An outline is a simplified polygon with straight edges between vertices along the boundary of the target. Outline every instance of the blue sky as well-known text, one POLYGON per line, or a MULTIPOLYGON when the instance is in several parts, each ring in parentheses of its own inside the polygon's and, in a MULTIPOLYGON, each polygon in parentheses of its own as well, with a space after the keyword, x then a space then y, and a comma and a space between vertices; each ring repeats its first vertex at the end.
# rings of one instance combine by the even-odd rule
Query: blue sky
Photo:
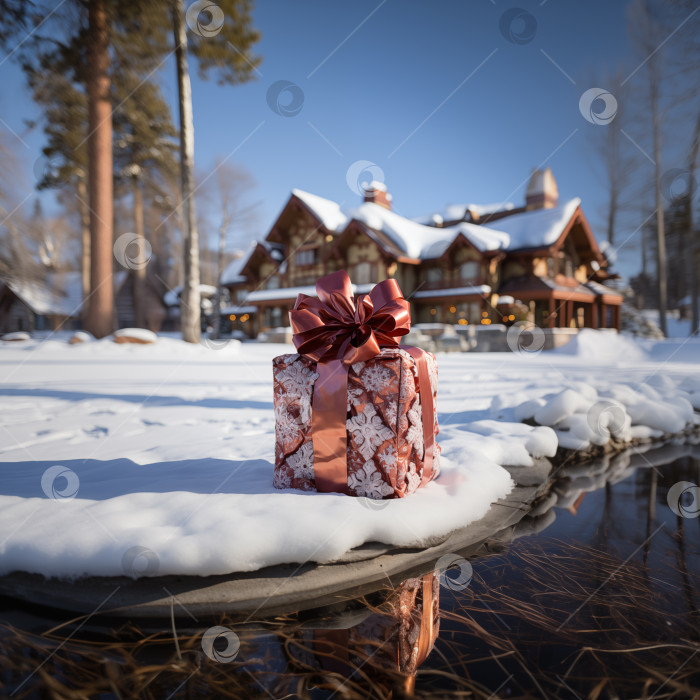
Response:
MULTIPOLYGON (((594 78, 622 64, 634 66, 625 26, 625 1, 519 0, 518 5, 531 14, 530 27, 517 18, 509 26, 515 38, 529 32, 520 44, 508 40, 501 31, 502 17, 515 4, 501 0, 425 1, 413 0, 358 0, 351 2, 264 0, 257 3, 253 18, 263 37, 256 50, 264 58, 255 82, 240 86, 217 86, 215 81, 201 82, 192 66, 197 168, 206 172, 219 157, 249 169, 257 184, 250 197, 258 202, 258 235, 265 234, 294 186, 354 207, 360 198, 347 184, 347 168, 362 159, 380 167, 398 213, 412 218, 432 212, 452 203, 523 202, 525 184, 532 168, 547 162, 557 179, 561 200, 579 196, 600 240, 605 191, 591 154, 591 132, 605 127, 589 124, 579 112, 579 96, 590 87, 601 87, 594 78), (295 116, 279 116, 267 103, 271 86, 282 79, 298 85, 295 116)), ((22 121, 36 114, 17 67, 6 62, 2 67, 4 82, 0 105, 3 120, 24 139, 26 179, 31 182, 32 163, 39 155, 44 136, 38 131, 27 133, 22 121)), ((174 108, 176 103, 175 66, 170 60, 162 71, 163 91, 174 108)), ((631 249, 621 257, 625 266, 635 268, 636 254, 631 249)), ((280 94, 281 105, 293 97, 288 91, 280 94)))

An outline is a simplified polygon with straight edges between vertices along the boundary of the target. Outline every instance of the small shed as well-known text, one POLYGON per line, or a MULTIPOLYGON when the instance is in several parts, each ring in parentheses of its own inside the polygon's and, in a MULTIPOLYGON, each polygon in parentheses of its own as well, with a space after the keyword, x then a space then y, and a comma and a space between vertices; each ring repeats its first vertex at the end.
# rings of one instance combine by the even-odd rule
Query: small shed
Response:
POLYGON ((24 280, 7 278, 0 280, 0 334, 19 331, 70 330, 78 328, 83 302, 81 272, 52 272, 47 273, 43 280, 24 280))

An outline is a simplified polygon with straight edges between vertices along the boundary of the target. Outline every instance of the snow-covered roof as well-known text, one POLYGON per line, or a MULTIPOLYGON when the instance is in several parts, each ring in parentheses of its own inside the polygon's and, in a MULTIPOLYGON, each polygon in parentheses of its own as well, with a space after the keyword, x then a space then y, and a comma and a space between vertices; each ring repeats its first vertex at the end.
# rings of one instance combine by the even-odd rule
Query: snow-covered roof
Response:
POLYGON ((367 202, 350 212, 352 218, 375 230, 382 232, 408 256, 412 258, 421 258, 423 251, 443 241, 451 241, 454 237, 455 233, 446 229, 440 229, 422 225, 401 216, 378 204, 367 202))
POLYGON ((221 308, 221 314, 225 315, 238 314, 250 314, 257 313, 258 307, 251 305, 230 305, 221 308))
MULTIPOLYGON (((295 287, 257 290, 250 292, 243 301, 248 302, 270 301, 296 299, 299 293, 314 297, 318 296, 314 285, 295 287)), ((364 294, 369 293, 375 284, 357 285, 353 284, 352 289, 355 294, 364 294)))
POLYGON ((616 296, 623 297, 624 295, 618 291, 593 280, 590 280, 584 284, 589 288, 597 294, 600 295, 611 295, 616 296))
POLYGON ((47 273, 46 280, 39 282, 32 282, 19 280, 7 281, 7 285, 21 301, 27 305, 33 312, 39 315, 53 314, 63 316, 74 317, 78 316, 82 305, 82 280, 80 272, 47 273))
POLYGON ((283 252, 280 247, 268 241, 251 241, 249 248, 245 251, 238 251, 240 254, 226 266, 222 274, 220 280, 220 285, 225 285, 241 283, 246 281, 246 277, 241 274, 243 269, 250 259, 255 250, 258 245, 262 245, 268 252, 271 258, 281 264, 280 267, 280 272, 284 272, 285 265, 283 252))
POLYGON ((467 211, 480 217, 497 212, 511 210, 516 206, 511 202, 498 202, 500 203, 480 204, 473 203, 467 204, 459 204, 447 205, 441 210, 425 216, 415 218, 414 221, 421 224, 432 225, 446 221, 461 221, 466 217, 467 211))
MULTIPOLYGON (((580 204, 580 199, 576 198, 558 207, 518 213, 503 217, 491 224, 480 224, 461 222, 453 226, 441 228, 425 225, 416 220, 410 220, 383 206, 372 202, 366 202, 355 208, 345 209, 335 202, 294 188, 293 194, 304 202, 313 214, 330 230, 339 233, 354 219, 370 229, 381 232, 401 251, 408 257, 415 259, 433 259, 441 256, 459 233, 463 234, 479 251, 513 250, 551 245, 557 240, 580 204)), ((467 205, 480 213, 514 208, 511 203, 495 205, 467 205)))
MULTIPOLYGON (((163 298, 164 302, 167 306, 178 306, 180 303, 180 295, 183 289, 183 285, 177 285, 166 293, 163 298)), ((206 298, 213 297, 216 293, 217 289, 214 285, 200 284, 199 289, 200 296, 206 298)))
POLYGON ((314 214, 329 231, 339 232, 344 228, 348 222, 348 217, 337 203, 319 196, 297 189, 293 189, 292 194, 299 198, 314 214))
POLYGON ((476 224, 464 222, 445 228, 428 226, 406 218, 378 204, 367 202, 354 209, 343 210, 337 203, 299 190, 293 190, 294 194, 301 199, 324 225, 331 230, 339 232, 353 219, 387 236, 406 256, 416 259, 431 259, 441 256, 460 232, 480 251, 515 249, 549 245, 556 241, 580 203, 580 199, 576 198, 559 207, 520 213, 505 217, 492 224, 476 224))
POLYGON ((254 241, 248 251, 237 251, 241 253, 236 257, 227 265, 222 273, 220 280, 220 284, 224 285, 229 284, 233 284, 245 281, 245 277, 240 274, 249 257, 250 252, 255 248, 256 244, 254 241))
POLYGON ((491 293, 491 287, 488 285, 474 285, 472 286, 467 286, 454 288, 433 290, 422 290, 415 292, 412 296, 415 298, 427 298, 447 296, 472 295, 483 295, 491 293))
POLYGON ((580 204, 580 198, 575 198, 560 206, 547 209, 539 209, 520 213, 505 217, 491 224, 483 224, 482 228, 506 233, 510 238, 508 249, 513 250, 524 248, 534 248, 552 245, 560 236, 571 219, 576 209, 580 204))

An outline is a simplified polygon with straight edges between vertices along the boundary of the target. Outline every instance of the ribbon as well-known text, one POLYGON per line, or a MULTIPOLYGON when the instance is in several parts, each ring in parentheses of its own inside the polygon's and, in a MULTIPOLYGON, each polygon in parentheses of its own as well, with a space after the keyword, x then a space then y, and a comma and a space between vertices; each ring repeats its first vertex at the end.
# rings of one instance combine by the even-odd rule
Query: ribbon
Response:
POLYGON ((319 491, 347 492, 347 439, 346 416, 348 371, 351 364, 367 361, 378 354, 382 347, 401 347, 410 352, 418 364, 420 392, 423 404, 423 422, 425 449, 423 484, 432 472, 432 457, 434 441, 434 413, 426 360, 421 350, 407 346, 399 346, 399 338, 410 331, 410 305, 403 297, 397 281, 390 278, 379 283, 367 294, 359 295, 355 303, 351 282, 345 271, 338 271, 319 279, 316 284, 317 298, 300 293, 293 309, 289 312, 294 344, 298 352, 316 361, 319 376, 314 385, 311 429, 314 454, 314 477, 319 491))

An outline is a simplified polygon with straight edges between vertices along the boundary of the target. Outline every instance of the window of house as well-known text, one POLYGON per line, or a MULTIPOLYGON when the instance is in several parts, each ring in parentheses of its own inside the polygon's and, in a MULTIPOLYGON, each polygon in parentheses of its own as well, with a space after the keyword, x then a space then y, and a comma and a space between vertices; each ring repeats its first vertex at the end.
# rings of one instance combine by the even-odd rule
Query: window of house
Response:
POLYGON ((468 261, 461 264, 460 269, 460 278, 465 281, 472 281, 476 280, 480 277, 479 263, 475 261, 468 261))
POLYGON ((267 281, 265 285, 267 289, 278 289, 280 286, 280 278, 276 275, 272 275, 267 281))
POLYGON ((551 258, 547 258, 547 275, 549 278, 553 278, 557 275, 556 263, 555 259, 551 258))
POLYGON ((443 276, 441 268, 437 267, 432 267, 427 269, 426 274, 426 281, 430 283, 433 282, 438 282, 442 280, 443 276))
POLYGON ((355 265, 351 277, 354 283, 360 285, 369 284, 375 281, 375 275, 374 264, 367 262, 360 262, 355 265))
POLYGON ((574 273, 573 266, 573 262, 570 256, 564 255, 563 257, 561 271, 565 276, 569 277, 573 277, 574 273))
POLYGON ((237 289, 235 292, 235 299, 238 303, 242 302, 246 299, 248 294, 248 290, 244 289, 237 289))
POLYGON ((316 248, 307 248, 298 250, 295 254, 295 264, 298 266, 308 266, 316 264, 318 257, 316 248))

